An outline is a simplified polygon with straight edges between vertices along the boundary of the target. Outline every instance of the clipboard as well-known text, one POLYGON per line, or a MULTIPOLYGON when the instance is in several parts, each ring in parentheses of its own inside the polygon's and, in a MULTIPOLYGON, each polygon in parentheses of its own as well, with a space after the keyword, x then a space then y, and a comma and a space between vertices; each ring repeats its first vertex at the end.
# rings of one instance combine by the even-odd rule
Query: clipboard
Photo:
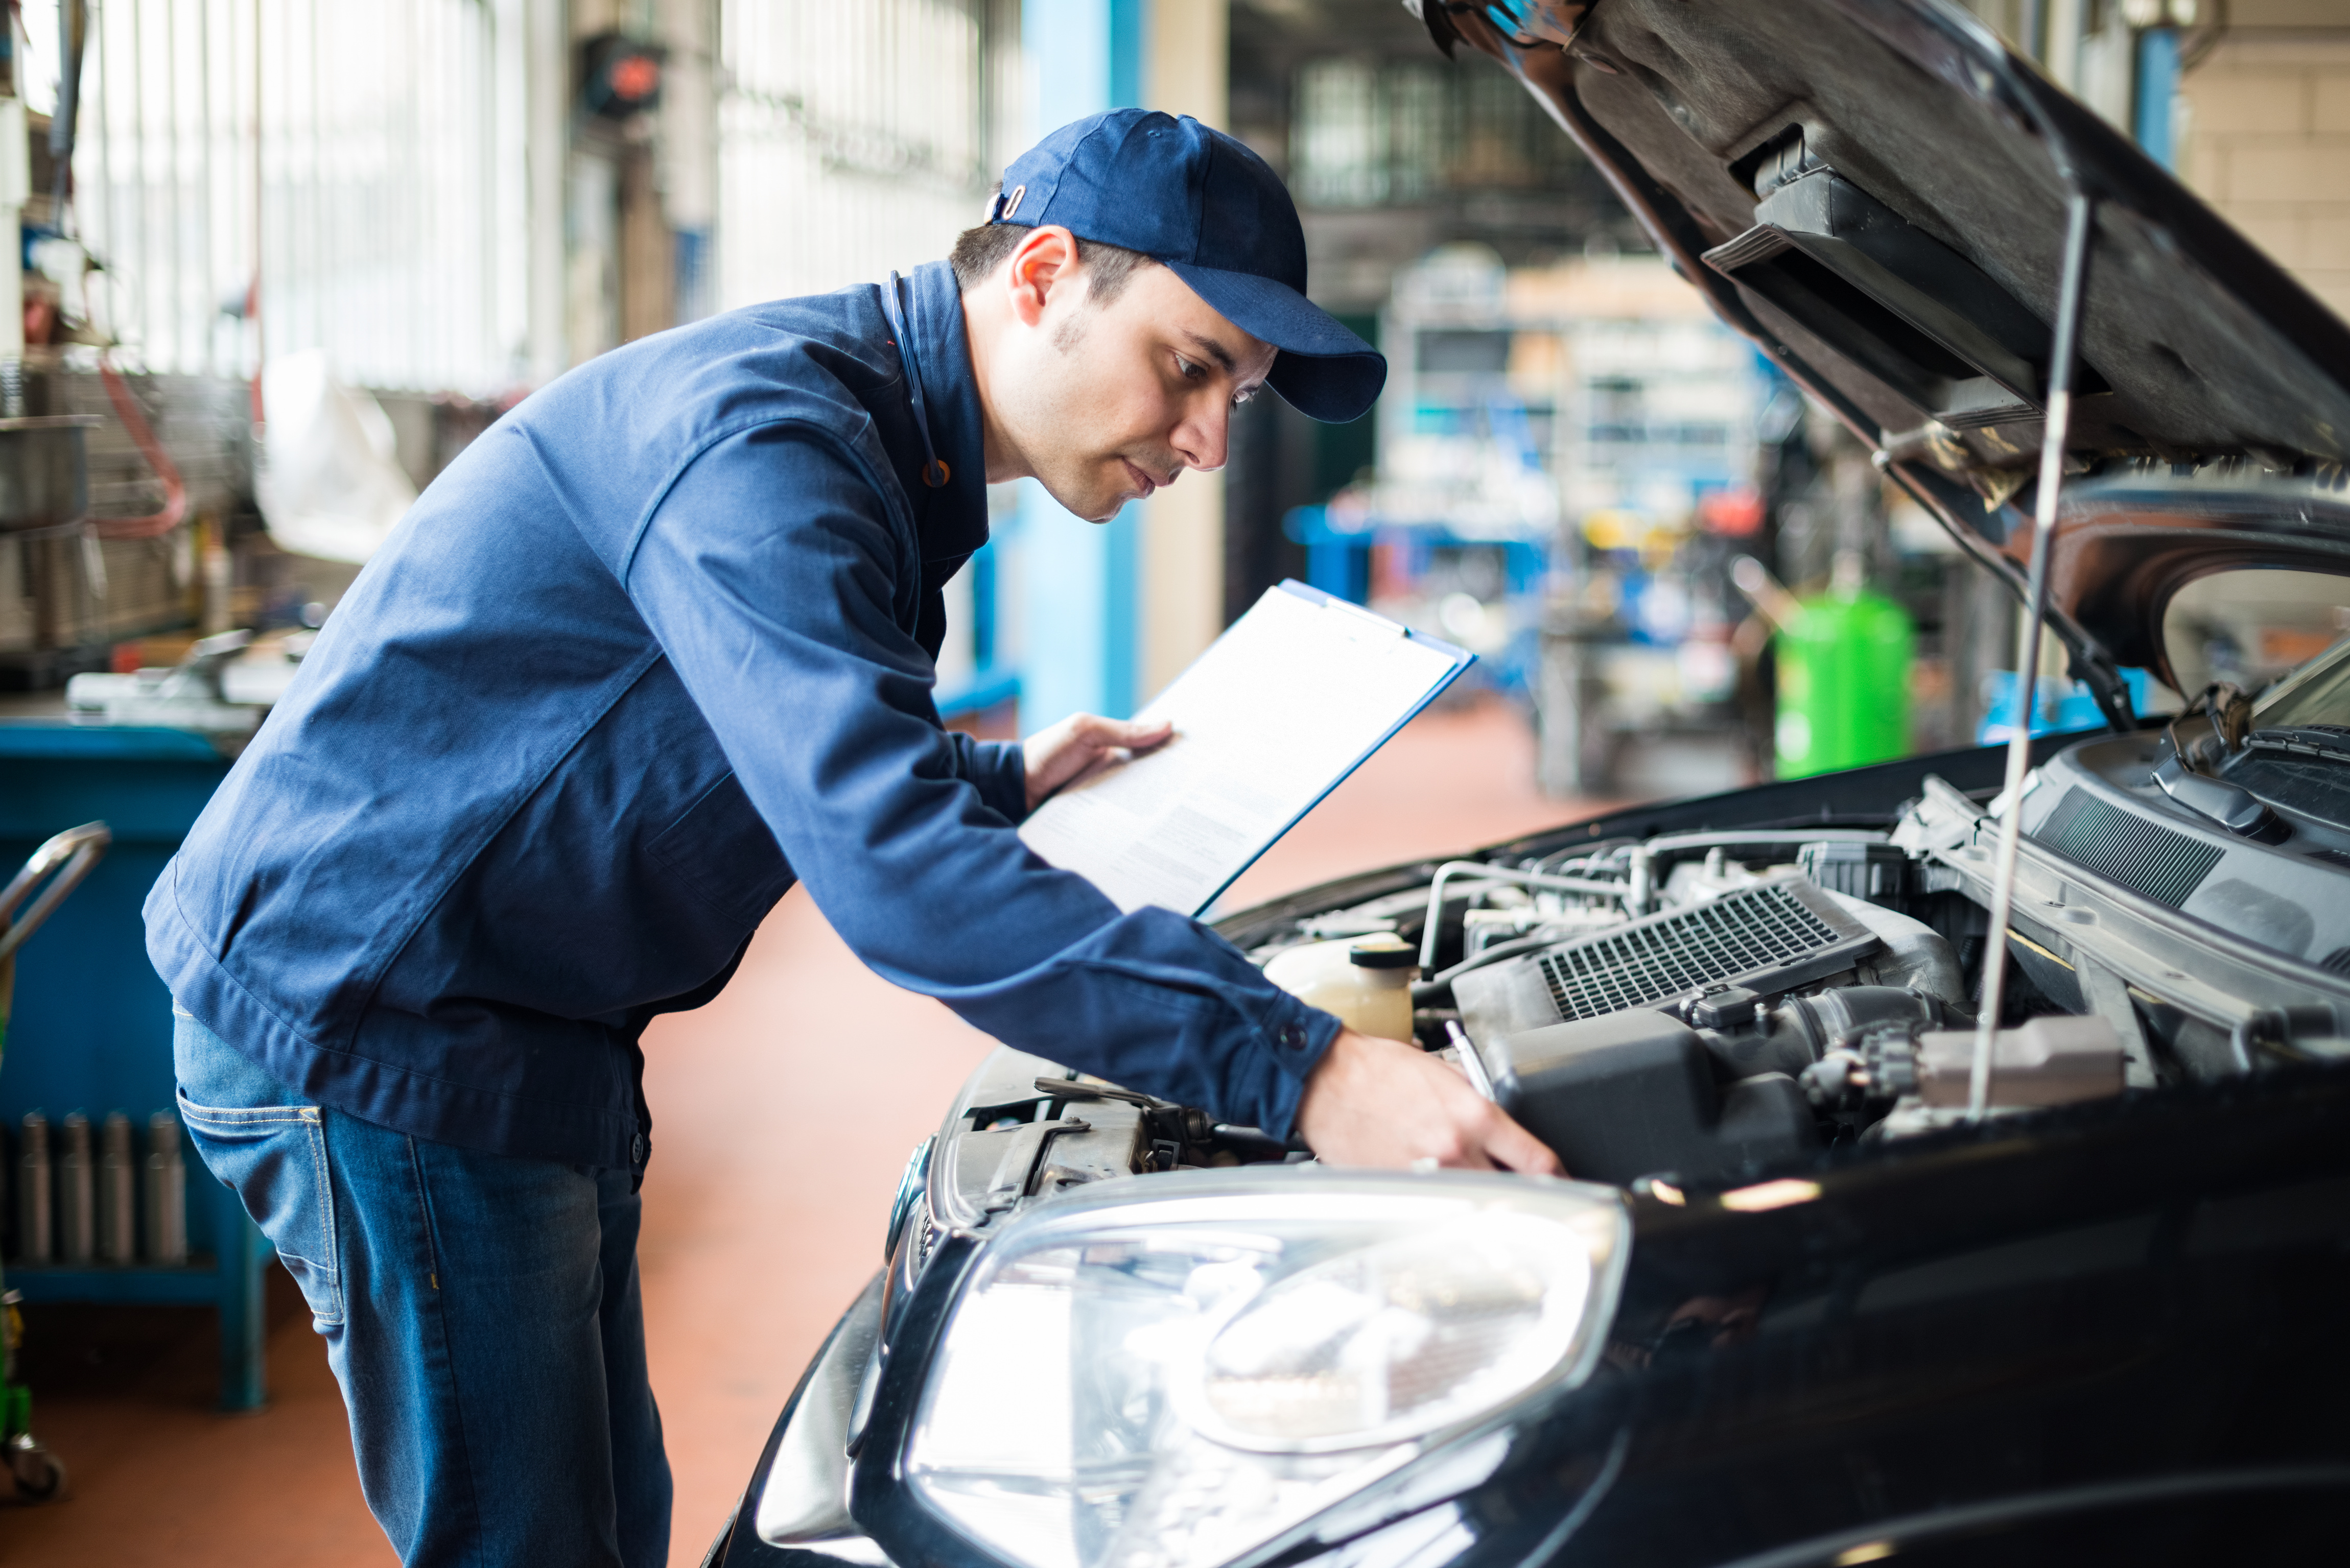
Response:
POLYGON ((1476 656, 1293 579, 1272 588, 1136 717, 1173 719, 1177 734, 1149 753, 1099 763, 1044 803, 1019 828, 1024 843, 1050 864, 1087 877, 1125 912, 1153 905, 1197 917, 1301 819, 1455 680, 1476 656))

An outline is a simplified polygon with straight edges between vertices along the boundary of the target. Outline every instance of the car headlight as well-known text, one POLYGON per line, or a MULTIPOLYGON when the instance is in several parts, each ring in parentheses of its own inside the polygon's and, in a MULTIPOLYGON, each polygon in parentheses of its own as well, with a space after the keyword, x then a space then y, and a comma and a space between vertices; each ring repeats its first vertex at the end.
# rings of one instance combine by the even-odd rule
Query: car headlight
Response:
POLYGON ((907 1478, 930 1508, 1002 1556, 1041 1568, 1213 1568, 1292 1528, 1427 1450, 1517 1402, 1582 1381, 1597 1357, 1626 1262, 1629 1223, 1615 1189, 1513 1178, 1367 1176, 1294 1172, 1273 1183, 1203 1172, 1081 1194, 1028 1210, 986 1244, 949 1314, 905 1450, 907 1478))

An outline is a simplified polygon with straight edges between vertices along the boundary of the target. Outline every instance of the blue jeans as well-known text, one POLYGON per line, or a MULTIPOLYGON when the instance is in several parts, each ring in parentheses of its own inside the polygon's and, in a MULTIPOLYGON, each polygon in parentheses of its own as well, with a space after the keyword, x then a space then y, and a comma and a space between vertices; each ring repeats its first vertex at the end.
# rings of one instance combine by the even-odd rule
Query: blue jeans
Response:
POLYGON ((671 1484, 647 1365, 636 1251, 640 1209, 628 1172, 497 1156, 414 1138, 306 1101, 174 1006, 179 1108, 204 1164, 236 1192, 301 1288, 345 1397, 365 1500, 407 1565, 527 1564, 656 1568, 668 1559, 671 1484))

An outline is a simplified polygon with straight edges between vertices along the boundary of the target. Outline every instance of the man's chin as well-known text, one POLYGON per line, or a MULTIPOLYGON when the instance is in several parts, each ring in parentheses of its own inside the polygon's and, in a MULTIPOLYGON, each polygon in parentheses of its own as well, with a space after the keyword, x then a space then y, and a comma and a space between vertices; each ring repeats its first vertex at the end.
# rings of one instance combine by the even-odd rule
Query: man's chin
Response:
POLYGON ((1099 525, 1113 521, 1133 497, 1125 493, 1118 493, 1105 498, 1097 493, 1078 496, 1067 495, 1047 484, 1044 487, 1055 502, 1076 517, 1099 525))

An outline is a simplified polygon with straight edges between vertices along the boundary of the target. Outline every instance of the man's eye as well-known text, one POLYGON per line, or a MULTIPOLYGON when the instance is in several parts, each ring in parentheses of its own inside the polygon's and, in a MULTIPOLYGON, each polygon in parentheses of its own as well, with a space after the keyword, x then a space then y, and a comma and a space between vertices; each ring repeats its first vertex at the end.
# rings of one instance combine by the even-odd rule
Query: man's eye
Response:
POLYGON ((1180 355, 1176 356, 1180 372, 1186 379, 1196 379, 1204 374, 1204 367, 1180 355))

